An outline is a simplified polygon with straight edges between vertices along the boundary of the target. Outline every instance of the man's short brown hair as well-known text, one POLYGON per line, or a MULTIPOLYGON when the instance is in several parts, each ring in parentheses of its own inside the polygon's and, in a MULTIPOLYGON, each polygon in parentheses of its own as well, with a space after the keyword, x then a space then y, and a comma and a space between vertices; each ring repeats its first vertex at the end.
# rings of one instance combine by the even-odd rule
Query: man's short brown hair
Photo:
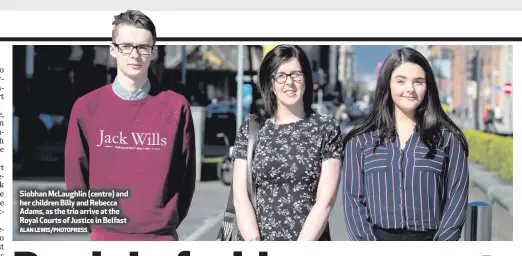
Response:
POLYGON ((154 46, 157 38, 156 33, 156 29, 154 24, 150 18, 139 10, 128 10, 125 12, 114 16, 114 20, 112 24, 114 27, 112 31, 112 37, 113 43, 117 35, 117 29, 119 25, 129 25, 133 26, 137 28, 145 29, 152 33, 153 41, 154 46))

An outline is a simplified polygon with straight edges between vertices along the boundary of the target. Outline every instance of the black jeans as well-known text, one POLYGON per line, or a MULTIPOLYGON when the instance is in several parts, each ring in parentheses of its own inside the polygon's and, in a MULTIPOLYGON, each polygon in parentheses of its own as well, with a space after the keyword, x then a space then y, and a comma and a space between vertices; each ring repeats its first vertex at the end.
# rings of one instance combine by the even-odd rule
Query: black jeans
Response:
POLYGON ((404 229, 385 229, 375 226, 374 225, 373 230, 378 242, 379 241, 433 241, 436 232, 435 230, 423 231, 412 231, 404 229))

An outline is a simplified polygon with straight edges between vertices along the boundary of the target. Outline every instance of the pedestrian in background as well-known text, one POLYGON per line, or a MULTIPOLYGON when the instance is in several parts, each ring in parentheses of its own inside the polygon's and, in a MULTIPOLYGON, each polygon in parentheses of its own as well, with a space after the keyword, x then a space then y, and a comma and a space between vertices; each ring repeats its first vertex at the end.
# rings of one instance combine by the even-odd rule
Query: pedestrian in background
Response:
POLYGON ((313 91, 312 69, 306 54, 300 47, 291 45, 280 45, 267 53, 260 67, 258 88, 263 98, 266 114, 261 116, 249 114, 240 127, 235 143, 233 185, 234 203, 241 239, 248 240, 310 241, 317 240, 330 240, 328 225, 328 218, 335 201, 340 179, 340 166, 343 153, 342 139, 340 127, 333 119, 316 113, 312 111, 313 91), (252 162, 252 182, 255 188, 256 200, 252 202, 247 191, 247 151, 249 136, 249 127, 251 119, 259 124, 258 139, 252 162))
POLYGON ((375 95, 375 103, 367 119, 346 136, 345 143, 343 203, 348 233, 352 240, 406 240, 410 241, 429 240, 441 241, 448 240, 459 240, 466 217, 466 207, 468 200, 469 177, 467 160, 468 154, 467 142, 461 130, 455 125, 442 108, 433 72, 427 60, 416 50, 409 48, 402 48, 391 53, 386 59, 379 73, 375 95))

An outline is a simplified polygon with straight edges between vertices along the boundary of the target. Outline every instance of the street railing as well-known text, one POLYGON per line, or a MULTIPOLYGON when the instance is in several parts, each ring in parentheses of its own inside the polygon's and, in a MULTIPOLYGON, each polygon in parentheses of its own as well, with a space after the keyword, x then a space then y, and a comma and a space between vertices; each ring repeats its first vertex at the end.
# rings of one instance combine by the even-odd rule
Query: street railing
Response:
POLYGON ((480 201, 474 201, 468 203, 467 216, 463 231, 464 237, 464 241, 491 241, 492 235, 492 205, 486 202, 480 201))

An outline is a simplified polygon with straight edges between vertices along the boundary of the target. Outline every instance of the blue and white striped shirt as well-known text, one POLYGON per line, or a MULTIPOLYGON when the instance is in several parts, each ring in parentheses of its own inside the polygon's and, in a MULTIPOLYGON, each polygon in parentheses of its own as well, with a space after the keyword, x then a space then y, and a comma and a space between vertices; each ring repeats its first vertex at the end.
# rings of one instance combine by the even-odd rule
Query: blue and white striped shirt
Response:
POLYGON ((404 229, 416 231, 436 230, 435 240, 458 240, 465 221, 468 198, 469 175, 467 159, 464 148, 458 139, 446 129, 443 133, 443 147, 438 148, 434 158, 427 160, 426 155, 429 150, 417 134, 413 133, 402 150, 398 139, 391 143, 377 147, 374 153, 374 143, 379 140, 375 133, 365 133, 352 138, 348 142, 345 148, 343 202, 346 222, 349 236, 353 240, 376 240, 373 230, 373 225, 386 229, 404 229))

